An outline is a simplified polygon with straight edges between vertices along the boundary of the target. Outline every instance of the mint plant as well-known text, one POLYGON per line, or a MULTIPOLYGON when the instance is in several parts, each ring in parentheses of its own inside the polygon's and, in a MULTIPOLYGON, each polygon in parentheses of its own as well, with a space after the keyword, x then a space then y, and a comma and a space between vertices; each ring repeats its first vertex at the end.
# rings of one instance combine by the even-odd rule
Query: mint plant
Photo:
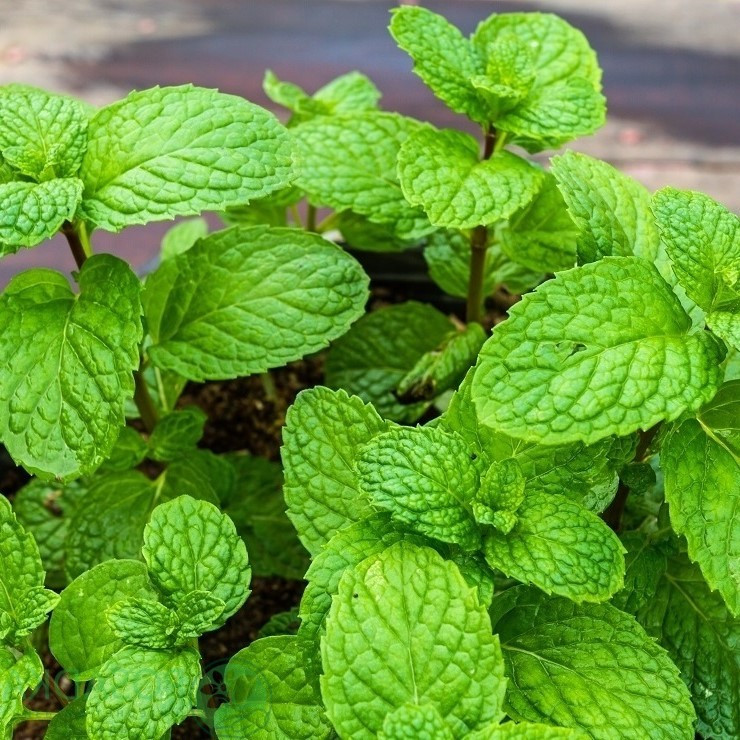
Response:
POLYGON ((0 300, 0 341, 11 361, 0 369, 0 437, 15 460, 38 475, 0 507, 0 727, 6 735, 26 719, 49 719, 47 738, 160 738, 188 717, 197 717, 219 738, 539 738, 734 738, 740 735, 740 465, 738 454, 740 411, 740 230, 737 217, 703 194, 666 188, 654 194, 602 161, 567 150, 544 167, 526 158, 594 132, 605 120, 598 61, 583 35, 553 14, 494 14, 467 38, 438 14, 408 5, 393 12, 389 31, 437 98, 481 128, 480 140, 378 109, 380 92, 364 74, 350 72, 310 94, 268 72, 263 83, 269 98, 290 111, 286 126, 247 101, 190 86, 142 91, 97 112, 75 101, 17 85, 0 89, 0 196, 7 205, 0 229, 4 252, 31 246, 61 230, 78 262, 75 293, 64 275, 38 269, 15 277, 0 300), (327 347, 324 386, 302 390, 286 414, 280 464, 242 453, 218 454, 202 447, 206 414, 180 400, 185 384, 261 373, 327 347), (267 620, 256 639, 231 656, 224 673, 225 701, 203 701, 200 635, 220 629, 246 603, 252 575, 306 580, 300 604, 267 620), (450 316, 414 299, 363 314, 368 278, 344 247, 378 251, 420 250, 437 285, 465 303, 464 316, 450 316), (91 255, 92 232, 214 209, 230 227, 214 233, 200 216, 179 222, 164 238, 158 267, 142 282, 114 255, 91 255), (32 711, 23 698, 44 676, 39 652, 49 611, 48 646, 77 688, 59 713, 32 711), (487 314, 486 299, 503 287, 520 297, 500 323, 487 314))

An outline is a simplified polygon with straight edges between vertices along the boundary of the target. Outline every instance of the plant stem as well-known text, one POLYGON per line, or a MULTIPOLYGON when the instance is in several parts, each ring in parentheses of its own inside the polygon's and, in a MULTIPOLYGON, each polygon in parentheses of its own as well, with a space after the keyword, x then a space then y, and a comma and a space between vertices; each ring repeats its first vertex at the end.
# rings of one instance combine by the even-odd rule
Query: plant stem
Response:
POLYGON ((35 711, 25 708, 23 714, 16 717, 14 721, 16 723, 31 721, 49 721, 53 719, 57 713, 52 712, 35 711))
POLYGON ((86 233, 81 231, 78 227, 78 224, 74 224, 66 220, 62 227, 62 231, 66 238, 78 268, 82 268, 83 264, 90 255, 90 248, 86 233), (84 238, 81 234, 84 233, 84 238))
POLYGON ((317 211, 316 207, 309 203, 307 207, 306 224, 306 230, 310 232, 316 232, 316 219, 317 211))
MULTIPOLYGON (((474 322, 481 323, 483 303, 484 302, 483 289, 485 274, 485 266, 486 252, 488 245, 488 230, 486 226, 481 225, 474 228, 471 235, 471 249, 469 279, 467 295, 466 316, 467 323, 474 322)), ((490 159, 496 149, 496 130, 492 127, 488 127, 485 132, 482 161, 490 159)))
POLYGON ((154 404, 148 389, 142 370, 140 369, 134 372, 135 387, 134 400, 140 415, 142 421, 147 431, 151 432, 155 427, 159 417, 158 410, 154 404))
POLYGON ((641 462, 645 460, 650 446, 660 428, 661 424, 659 423, 646 430, 640 432, 640 439, 636 449, 635 460, 641 462))

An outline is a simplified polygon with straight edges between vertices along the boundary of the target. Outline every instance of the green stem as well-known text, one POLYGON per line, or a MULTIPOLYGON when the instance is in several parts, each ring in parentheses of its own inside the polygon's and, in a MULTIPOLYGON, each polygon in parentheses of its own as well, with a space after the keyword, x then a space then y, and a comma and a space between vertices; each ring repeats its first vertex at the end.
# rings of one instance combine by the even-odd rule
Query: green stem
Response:
POLYGON ((316 207, 309 203, 307 207, 306 226, 306 230, 312 232, 316 232, 316 221, 317 211, 316 207))
POLYGON ((316 233, 322 234, 330 230, 334 227, 338 220, 338 213, 331 213, 318 224, 315 229, 316 233))
POLYGON ((79 228, 80 222, 74 223, 65 221, 62 227, 62 232, 67 240, 78 268, 81 269, 85 261, 91 254, 90 245, 85 230, 79 228))
POLYGON ((299 228, 303 228, 303 225, 297 205, 298 204, 293 204, 289 208, 295 227, 299 228))
POLYGON ((159 417, 158 411, 150 395, 142 370, 140 369, 134 372, 135 387, 134 400, 140 415, 142 421, 147 431, 151 432, 155 427, 159 417))
POLYGON ((191 709, 189 713, 188 714, 189 717, 194 717, 202 719, 206 719, 206 714, 204 710, 198 709, 191 709))
POLYGON ((49 712, 35 711, 24 708, 23 714, 16 717, 14 721, 17 725, 22 722, 33 721, 50 721, 56 716, 57 712, 49 712))
POLYGON ((476 226, 473 231, 471 237, 471 249, 470 268, 466 312, 466 322, 481 322, 484 298, 483 291, 488 234, 486 226, 476 226))

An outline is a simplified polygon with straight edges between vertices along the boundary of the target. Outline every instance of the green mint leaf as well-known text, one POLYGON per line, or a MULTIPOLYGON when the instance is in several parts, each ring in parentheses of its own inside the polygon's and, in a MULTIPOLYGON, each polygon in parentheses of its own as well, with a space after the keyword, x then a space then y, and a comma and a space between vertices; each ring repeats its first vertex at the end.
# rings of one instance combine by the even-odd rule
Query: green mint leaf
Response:
POLYGON ((424 538, 414 536, 394 528, 389 513, 381 512, 354 523, 336 533, 315 555, 305 576, 307 583, 299 608, 299 615, 301 619, 300 635, 314 639, 323 631, 325 620, 331 606, 332 598, 337 592, 342 574, 358 565, 367 558, 381 553, 390 546, 400 541, 414 541, 418 544, 424 544, 424 538))
POLYGON ((502 226, 498 232, 502 252, 514 262, 535 271, 553 272, 572 267, 576 264, 576 247, 578 230, 567 211, 565 202, 552 175, 546 174, 539 191, 530 203, 512 215, 506 224, 502 226))
POLYGON ((381 416, 408 424, 419 418, 429 405, 429 401, 412 404, 400 404, 394 393, 399 383, 425 353, 432 351, 456 330, 445 315, 428 305, 411 301, 380 309, 365 315, 342 337, 333 343, 327 357, 325 375, 327 385, 345 390, 373 404, 381 416))
POLYGON ((258 638, 263 638, 277 636, 296 635, 301 625, 301 621, 298 612, 298 607, 294 607, 293 609, 273 615, 268 621, 260 630, 258 634, 258 638))
POLYGON ((543 178, 542 171, 525 160, 508 152, 495 153, 490 159, 481 161, 478 142, 469 134, 452 130, 438 130, 430 126, 424 126, 411 133, 401 145, 398 155, 398 174, 404 195, 410 204, 423 207, 432 224, 442 227, 465 228, 491 224, 507 218, 530 201, 538 190, 543 178))
POLYGON ((478 123, 486 123, 489 119, 486 105, 479 97, 470 79, 482 73, 485 67, 481 57, 457 28, 440 15, 420 7, 402 7, 394 10, 389 29, 398 46, 409 54, 414 62, 413 71, 428 85, 435 95, 448 105, 452 110, 466 115, 478 123))
POLYGON ((396 236, 393 225, 373 223, 365 216, 357 214, 349 210, 336 214, 336 226, 347 246, 353 249, 375 252, 400 252, 413 246, 419 241, 416 239, 403 239, 396 236))
POLYGON ((502 704, 506 685, 498 638, 492 634, 487 613, 478 601, 477 592, 466 584, 457 567, 429 548, 398 542, 343 575, 326 624, 326 635, 322 640, 322 694, 328 715, 339 735, 361 739, 375 737, 392 710, 409 703, 435 706, 456 737, 462 737, 471 730, 503 718, 502 704))
POLYGON ((106 617, 114 635, 124 643, 130 645, 156 649, 170 648, 174 644, 173 634, 177 631, 178 621, 174 613, 165 606, 156 601, 148 599, 128 599, 117 603, 107 610, 106 617))
POLYGON ((327 112, 318 104, 313 101, 312 97, 296 84, 279 79, 271 70, 267 70, 264 75, 262 87, 268 98, 273 102, 286 108, 294 113, 303 113, 306 120, 314 115, 320 115, 327 112))
POLYGON ((524 583, 532 583, 546 593, 564 596, 578 603, 585 601, 604 602, 623 586, 624 565, 623 548, 617 537, 602 520, 582 506, 562 497, 540 494, 528 495, 516 512, 517 522, 508 534, 491 530, 484 538, 484 554, 489 565, 524 583))
POLYGON ((350 210, 368 218, 371 222, 391 226, 396 237, 407 240, 416 240, 434 230, 423 211, 410 205, 403 196, 397 175, 397 160, 399 148, 406 138, 422 126, 418 121, 390 113, 368 112, 356 114, 316 118, 292 129, 299 170, 296 184, 307 193, 311 202, 318 206, 328 206, 338 211, 350 210))
POLYGON ((721 444, 736 456, 740 458, 740 380, 728 380, 720 388, 712 400, 699 411, 697 417, 706 430, 721 444))
POLYGON ((87 740, 88 736, 86 728, 86 716, 87 694, 83 694, 70 702, 58 712, 54 716, 48 725, 43 740, 87 740))
POLYGON ((195 406, 191 406, 171 412, 159 420, 151 434, 149 441, 149 454, 155 461, 171 461, 194 449, 202 436, 207 417, 201 409, 195 406))
POLYGON ((389 511, 395 521, 421 534, 443 542, 454 543, 469 551, 477 549, 481 544, 478 527, 469 507, 479 485, 478 473, 469 448, 460 437, 433 427, 411 428, 396 428, 375 437, 361 449, 356 459, 356 467, 361 489, 375 505, 389 511))
POLYGON ((0 495, 0 614, 5 614, 3 631, 5 632, 4 641, 14 645, 23 637, 27 635, 45 619, 47 612, 54 606, 53 595, 43 588, 45 575, 37 545, 32 535, 23 528, 16 518, 7 499, 0 495))
POLYGON ((524 722, 516 723, 510 721, 500 725, 493 725, 476 731, 467 736, 467 740, 586 740, 590 736, 579 729, 552 726, 538 723, 524 722))
POLYGON ((161 242, 160 253, 161 259, 165 260, 189 250, 198 240, 207 236, 209 229, 208 223, 202 218, 185 219, 168 230, 161 242))
POLYGON ((313 647, 310 643, 305 644, 296 636, 276 636, 257 640, 231 658, 225 672, 225 681, 231 699, 230 703, 222 705, 215 714, 215 728, 220 740, 240 740, 247 737, 257 740, 320 740, 331 737, 333 733, 322 706, 318 683, 318 672, 313 647))
MULTIPOLYGON (((611 604, 623 611, 634 614, 643 606, 652 600, 657 590, 659 582, 665 573, 667 564, 665 552, 658 547, 651 546, 650 541, 638 532, 628 532, 620 537, 626 550, 625 561, 624 587, 612 597, 611 604)), ((629 493, 633 493, 631 485, 629 493)))
POLYGON ((225 510, 234 523, 240 536, 245 540, 253 573, 257 576, 276 576, 299 580, 303 578, 309 563, 309 556, 299 539, 295 528, 286 514, 286 503, 283 493, 283 479, 281 465, 262 458, 239 454, 228 458, 236 472, 235 485, 225 510))
POLYGON ((71 98, 57 95, 29 86, 13 84, 0 87, 0 151, 7 162, 23 174, 38 180, 73 177, 79 169, 87 144, 88 112, 84 104, 71 98))
POLYGON ((84 573, 63 591, 59 603, 52 614, 49 631, 49 645, 54 656, 74 681, 85 681, 96 677, 100 669, 124 644, 115 634, 103 615, 116 603, 134 598, 157 600, 157 594, 150 583, 145 564, 139 561, 127 560, 105 562, 84 573))
POLYGON ((715 310, 723 301, 740 298, 740 224, 738 217, 707 196, 696 192, 665 188, 654 195, 652 205, 662 238, 679 282, 690 298, 706 311, 715 310))
POLYGON ((176 615, 178 622, 178 627, 176 632, 177 644, 182 645, 219 625, 219 621, 224 611, 225 603, 219 598, 206 591, 198 590, 189 593, 179 601, 176 615))
POLYGON ((281 453, 285 472, 284 494, 289 516, 296 528, 301 541, 313 556, 338 531, 372 513, 370 503, 361 492, 354 466, 354 459, 360 446, 388 428, 388 424, 379 416, 372 406, 366 404, 359 398, 325 388, 317 387, 300 393, 287 413, 281 453))
POLYGON ((122 428, 118 437, 108 457, 98 469, 96 473, 117 472, 124 472, 136 467, 147 457, 148 449, 147 442, 137 430, 132 427, 127 426, 122 428))
POLYGON ((472 323, 447 338, 438 348, 424 354, 407 374, 401 379, 396 390, 397 397, 404 402, 429 400, 435 398, 444 392, 458 386, 471 366, 475 364, 478 354, 486 338, 486 333, 480 324, 472 323))
POLYGON ((195 703, 197 690, 201 675, 200 656, 196 649, 188 648, 177 650, 151 650, 127 645, 110 658, 101 669, 87 701, 86 712, 86 726, 89 736, 105 738, 120 736, 122 732, 133 740, 142 740, 161 737, 174 725, 183 721, 195 703))
POLYGON ((731 616, 719 594, 710 590, 697 567, 691 564, 685 556, 679 555, 669 559, 652 597, 643 604, 637 614, 637 618, 649 634, 657 638, 679 668, 689 687, 698 717, 698 732, 705 737, 728 738, 737 737, 740 733, 740 619, 731 616))
POLYGON ((740 301, 729 304, 726 308, 711 311, 706 317, 706 323, 709 328, 729 346, 740 351, 740 301))
POLYGON ((576 604, 564 598, 553 598, 528 587, 516 587, 494 597, 491 613, 495 631, 499 634, 509 680, 507 695, 507 712, 513 719, 556 724, 585 730, 591 738, 650 738, 669 740, 693 738, 695 716, 688 691, 667 653, 651 639, 633 618, 606 604, 576 604), (635 671, 651 690, 635 690, 635 671))
POLYGON ((237 534, 233 522, 212 504, 181 495, 172 501, 158 506, 154 511, 144 531, 142 554, 149 568, 153 582, 177 605, 192 591, 207 591, 224 602, 224 609, 217 626, 223 623, 242 606, 250 592, 248 587, 251 573, 244 544, 237 534))
MULTIPOLYGON (((431 235, 427 241, 423 254, 429 270, 430 277, 444 292, 457 297, 466 298, 469 284, 471 247, 469 238, 459 232, 441 230, 431 235)), ((503 241, 505 237, 501 235, 501 246, 496 242, 488 246, 485 256, 483 286, 483 296, 490 296, 500 285, 504 285, 511 294, 521 294, 540 283, 545 276, 540 272, 534 272, 511 260, 503 251, 503 241)))
POLYGON ((24 713, 23 697, 28 689, 35 688, 42 680, 44 673, 44 667, 36 651, 29 647, 20 653, 16 650, 0 643, 0 733, 4 739, 11 740, 14 718, 24 713))
POLYGON ((481 422, 511 436, 554 444, 582 441, 589 444, 613 434, 626 435, 640 428, 647 429, 662 420, 673 420, 684 412, 697 409, 714 394, 719 384, 722 350, 708 332, 690 334, 691 324, 680 303, 653 265, 634 257, 607 257, 600 261, 561 273, 511 308, 508 320, 500 325, 483 347, 473 380, 472 395, 481 422))
POLYGON ((44 477, 70 478, 92 470, 102 462, 110 451, 124 422, 124 402, 134 391, 133 370, 139 366, 139 345, 142 335, 139 280, 124 262, 110 255, 96 255, 87 260, 79 274, 80 293, 73 294, 65 277, 59 273, 43 269, 29 270, 13 278, 0 298, 0 350, 4 356, 14 356, 14 362, 0 370, 0 437, 15 460, 32 472, 44 477))
MULTIPOLYGON (((624 256, 635 255, 654 263, 662 253, 659 233, 651 208, 650 192, 636 181, 604 162, 576 152, 568 152, 552 159, 552 171, 573 220, 580 230, 578 241, 578 254, 580 262, 592 262, 609 255, 624 256)), ((662 264, 657 264, 664 278, 669 280, 669 275, 662 264)))
POLYGON ((737 503, 740 498, 740 463, 736 452, 723 443, 722 438, 691 418, 683 422, 668 435, 661 450, 661 467, 664 473, 665 493, 674 530, 687 538, 689 557, 698 563, 709 586, 719 591, 733 614, 740 615, 740 510, 737 503))
POLYGON ((21 247, 33 247, 56 233, 65 221, 73 217, 81 198, 82 190, 82 182, 75 178, 49 180, 41 183, 16 181, 0 184, 0 201, 3 205, 0 221, 0 256, 15 252, 21 247))
POLYGON ((90 123, 88 148, 80 172, 85 188, 80 214, 87 220, 108 231, 118 231, 126 226, 196 214, 209 209, 220 209, 264 196, 288 184, 292 176, 290 139, 286 131, 271 113, 245 100, 209 89, 184 85, 131 92, 126 98, 98 111, 90 123))
POLYGON ((494 462, 481 478, 480 487, 471 506, 477 523, 490 525, 504 534, 508 534, 515 525, 517 521, 516 511, 524 500, 525 484, 525 479, 521 468, 515 459, 505 459, 500 462, 494 462))
POLYGON ((379 740, 453 740, 454 737, 450 729, 434 706, 429 704, 421 705, 409 703, 399 707, 386 716, 381 729, 377 736, 379 740))
POLYGON ((168 259, 148 278, 143 295, 144 310, 153 342, 148 351, 152 361, 160 369, 173 371, 191 380, 226 379, 264 371, 321 349, 348 329, 351 323, 362 315, 368 294, 368 279, 358 262, 341 249, 318 236, 295 229, 272 229, 265 227, 232 227, 201 240, 187 252, 168 259), (225 330, 230 341, 224 343, 225 330))

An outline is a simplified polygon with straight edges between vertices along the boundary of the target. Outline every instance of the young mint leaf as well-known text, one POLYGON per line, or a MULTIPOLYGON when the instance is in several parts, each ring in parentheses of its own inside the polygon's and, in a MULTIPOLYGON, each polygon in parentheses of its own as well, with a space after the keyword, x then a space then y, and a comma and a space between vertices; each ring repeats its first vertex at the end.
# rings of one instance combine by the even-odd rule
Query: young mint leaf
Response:
POLYGON ((435 398, 445 391, 457 387, 476 360, 479 352, 486 338, 486 333, 479 323, 471 323, 460 331, 454 333, 437 348, 424 354, 407 374, 401 379, 396 390, 397 397, 404 402, 429 400, 435 398))
POLYGON ((55 234, 65 221, 72 218, 80 201, 82 190, 82 182, 75 178, 49 180, 41 183, 19 181, 0 184, 0 201, 4 205, 0 217, 0 256, 16 252, 21 247, 32 247, 55 234))
POLYGON ((107 610, 106 617, 114 635, 124 643, 130 645, 156 649, 162 649, 170 647, 175 643, 173 636, 177 629, 178 623, 175 613, 160 603, 150 599, 141 599, 135 598, 117 602, 107 610))
POLYGON ((14 84, 0 87, 0 151, 7 162, 21 173, 38 181, 72 177, 77 173, 87 146, 88 113, 84 104, 72 98, 52 94, 40 89, 23 85, 14 84))
POLYGON ((424 538, 411 536, 399 529, 394 528, 389 514, 382 511, 352 524, 336 533, 315 555, 305 576, 307 583, 299 608, 299 615, 301 620, 300 635, 312 639, 317 638, 323 630, 325 620, 342 576, 345 572, 355 567, 368 557, 381 553, 391 545, 400 541, 410 541, 420 545, 424 544, 424 538))
POLYGON ((500 325, 483 347, 473 379, 472 395, 481 422, 512 436, 556 445, 580 440, 589 444, 614 434, 626 435, 640 428, 647 429, 662 420, 673 420, 684 412, 697 409, 715 393, 720 381, 720 363, 723 351, 708 332, 690 334, 691 322, 673 293, 652 265, 636 257, 607 257, 603 260, 561 273, 509 310, 509 319, 500 325))
POLYGON ((12 723, 14 718, 24 713, 23 699, 27 690, 36 687, 42 680, 44 673, 44 667, 36 651, 29 647, 20 652, 0 642, 0 735, 5 740, 11 740, 13 727, 12 723))
POLYGON ((200 239, 208 235, 209 228, 208 224, 204 218, 193 218, 184 220, 180 222, 168 230, 161 242, 160 253, 161 259, 165 260, 187 251, 200 239))
POLYGON ((149 454, 152 459, 163 462, 171 461, 195 448, 202 436, 207 417, 201 409, 195 406, 190 406, 169 413, 158 421, 149 439, 149 454))
POLYGON ((576 264, 576 246, 578 230, 566 209, 566 205, 552 175, 546 173, 540 190, 530 203, 512 215, 506 224, 501 226, 497 233, 503 253, 514 262, 535 271, 553 272, 572 267, 576 264))
POLYGON ((434 93, 454 111, 465 114, 474 121, 483 124, 489 121, 487 107, 479 97, 471 79, 482 73, 485 67, 481 56, 462 35, 459 30, 440 15, 420 7, 401 7, 394 10, 389 29, 398 46, 409 54, 414 62, 413 70, 431 89, 434 93))
POLYGON ((142 554, 149 568, 153 581, 178 607, 191 591, 207 591, 224 602, 224 609, 216 627, 223 623, 242 606, 250 592, 248 587, 251 576, 246 549, 231 520, 210 503, 196 500, 188 496, 181 496, 156 508, 145 528, 142 554))
POLYGON ((389 511, 395 521, 421 534, 443 542, 454 543, 469 551, 477 549, 480 545, 479 529, 469 507, 479 485, 478 473, 469 448, 460 437, 433 427, 397 428, 378 435, 361 448, 356 459, 356 468, 361 489, 375 505, 389 511))
POLYGON ((457 738, 476 728, 501 719, 506 684, 498 638, 492 634, 487 613, 479 602, 476 591, 467 585, 456 566, 429 548, 399 542, 343 574, 326 625, 326 635, 321 642, 323 671, 321 688, 328 715, 340 736, 362 739, 376 737, 387 715, 404 704, 434 705, 457 738))
POLYGON ((286 108, 296 114, 305 114, 301 116, 304 120, 326 112, 323 107, 313 101, 312 97, 296 84, 281 80, 270 70, 266 70, 262 86, 265 93, 271 101, 286 108))
POLYGON ((665 188, 654 195, 652 205, 672 265, 679 282, 686 291, 687 295, 706 311, 715 310, 723 301, 740 299, 740 220, 724 207, 707 196, 696 192, 665 188))
POLYGON ((258 638, 263 638, 277 636, 296 635, 301 625, 301 621, 298 612, 298 607, 294 607, 293 609, 273 615, 268 621, 260 630, 258 634, 258 638))
MULTIPOLYGON (((459 232, 441 230, 431 235, 427 241, 423 255, 429 269, 430 277, 442 290, 451 295, 463 298, 467 296, 470 272, 470 258, 471 248, 469 238, 459 232)), ((486 251, 483 284, 483 296, 490 296, 498 287, 503 284, 511 294, 521 294, 540 283, 545 276, 540 272, 534 272, 511 260, 502 250, 504 237, 501 236, 501 248, 496 241, 489 245, 486 251)))
POLYGON ((197 690, 201 676, 200 655, 194 647, 156 651, 127 645, 110 658, 101 669, 87 701, 86 712, 86 726, 89 736, 103 738, 120 737, 122 733, 132 740, 147 740, 161 737, 174 725, 183 721, 195 703, 197 690))
POLYGON ((737 350, 740 349, 740 301, 735 301, 720 309, 712 311, 706 316, 706 323, 709 328, 729 346, 737 350))
MULTIPOLYGON (((719 591, 733 614, 740 615, 740 480, 740 464, 737 454, 717 435, 698 421, 690 418, 674 428, 666 439, 661 450, 661 467, 664 473, 665 497, 669 505, 670 519, 675 531, 687 538, 689 557, 698 563, 709 586, 719 591)), ((734 422, 737 429, 739 416, 734 422)))
POLYGON ((590 736, 578 729, 526 722, 507 722, 501 725, 491 726, 471 733, 466 740, 586 740, 590 736))
POLYGON ((49 630, 49 646, 54 656, 74 681, 85 681, 97 676, 100 669, 124 644, 115 634, 104 616, 107 610, 119 602, 134 598, 156 600, 158 595, 150 583, 145 565, 141 561, 128 560, 107 561, 84 573, 62 592, 60 602, 52 614, 49 630))
POLYGON ((31 634, 34 630, 45 622, 49 612, 59 603, 59 595, 55 592, 39 586, 26 592, 18 603, 17 608, 18 619, 15 634, 16 638, 21 638, 31 634))
POLYGON ((418 239, 434 230, 423 211, 410 205, 404 197, 397 176, 397 160, 399 148, 406 138, 422 126, 418 121, 390 113, 366 112, 357 114, 316 118, 292 129, 299 169, 296 184, 305 191, 314 205, 331 207, 338 211, 350 210, 366 217, 374 223, 392 226, 396 237, 407 240, 418 239))
POLYGON ((503 534, 508 534, 518 521, 516 514, 517 510, 524 500, 525 486, 525 479, 520 466, 515 459, 505 459, 500 462, 493 462, 481 479, 480 486, 472 505, 473 514, 478 523, 490 525, 503 534))
POLYGON ((87 260, 79 274, 80 294, 74 295, 64 275, 45 269, 29 270, 13 278, 0 298, 0 353, 15 360, 0 369, 0 437, 13 458, 27 469, 44 477, 70 478, 92 470, 102 462, 110 451, 124 422, 124 402, 134 391, 133 370, 139 366, 139 345, 142 335, 139 280, 124 262, 110 255, 96 255, 87 260))
POLYGON ((281 465, 262 458, 239 454, 227 457, 236 472, 236 482, 225 510, 234 523, 240 536, 245 540, 253 573, 257 576, 276 576, 299 580, 303 578, 309 563, 309 556, 299 539, 295 528, 286 514, 286 502, 283 495, 283 479, 281 465))
POLYGON ((731 615, 718 593, 710 591, 697 567, 689 562, 685 555, 678 555, 668 559, 668 568, 663 571, 653 595, 641 605, 637 618, 649 634, 657 638, 679 668, 690 689, 698 717, 698 731, 703 737, 732 738, 740 735, 740 619, 731 615))
POLYGON ((221 209, 264 196, 288 184, 292 176, 290 139, 287 132, 269 112, 238 97, 190 85, 133 91, 126 98, 98 111, 90 123, 88 148, 79 174, 86 186, 80 212, 83 218, 108 231, 118 231, 126 226, 199 213, 209 209, 221 209))
POLYGON ((468 134, 453 130, 438 130, 430 126, 423 126, 412 132, 401 145, 398 155, 398 174, 404 195, 411 204, 423 208, 433 225, 451 228, 472 228, 479 225, 487 225, 507 218, 530 201, 540 187, 543 177, 542 171, 525 160, 508 152, 500 152, 481 162, 478 142, 468 134))
POLYGON ((257 740, 320 740, 331 737, 333 732, 324 712, 319 691, 317 666, 312 643, 305 643, 295 636, 276 636, 257 640, 231 658, 225 672, 225 681, 231 700, 219 708, 215 715, 215 729, 220 740, 240 740, 247 737, 257 740))
POLYGON ((432 351, 453 334, 455 328, 443 314, 429 305, 409 301, 366 314, 342 337, 333 343, 327 357, 325 376, 327 385, 343 389, 373 404, 381 416, 397 421, 410 423, 418 419, 429 405, 429 401, 406 405, 399 403, 394 393, 399 383, 425 353, 432 351))
POLYGON ((137 430, 129 426, 125 426, 121 430, 109 456, 96 472, 99 473, 128 471, 136 467, 146 458, 148 451, 147 442, 137 430))
POLYGON ((445 722, 435 707, 430 704, 421 705, 410 703, 399 707, 385 717, 382 727, 377 736, 379 740, 453 740, 454 738, 450 728, 445 722))
POLYGON ((740 457, 740 380, 729 380, 722 385, 713 399, 698 412, 697 417, 705 430, 737 457, 740 457))
POLYGON ((281 453, 285 472, 284 494, 288 509, 288 515, 298 532, 299 539, 313 556, 338 531, 370 514, 372 510, 369 502, 361 492, 354 466, 355 455, 360 446, 388 428, 372 406, 365 404, 360 398, 349 396, 343 391, 332 391, 326 388, 317 387, 300 393, 287 413, 281 453))
POLYGON ((507 694, 507 712, 513 719, 557 724, 585 730, 591 738, 650 738, 669 740, 693 738, 695 716, 688 691, 667 653, 652 640, 632 617, 606 604, 576 604, 566 599, 549 597, 537 590, 521 586, 506 591, 494 597, 491 613, 494 629, 500 636, 509 682, 507 694), (650 690, 636 689, 637 675, 650 690))
POLYGON ((86 728, 86 714, 87 694, 83 694, 70 702, 58 712, 54 716, 48 725, 44 736, 44 740, 87 740, 88 736, 86 728))
POLYGON ((272 229, 265 227, 233 227, 202 239, 187 252, 165 261, 147 280, 143 296, 144 309, 153 344, 147 349, 152 362, 161 369, 174 371, 192 380, 225 379, 264 371, 323 348, 332 340, 344 333, 363 313, 368 294, 368 279, 358 262, 341 249, 317 235, 294 229, 272 229))
POLYGON ((508 534, 492 530, 484 537, 484 554, 489 565, 524 583, 532 583, 546 593, 564 596, 578 603, 585 601, 604 602, 623 586, 624 565, 623 548, 618 538, 603 521, 582 506, 563 497, 529 493, 516 511, 517 523, 508 534))
POLYGON ((225 603, 219 598, 206 591, 198 590, 189 593, 179 602, 176 614, 178 624, 176 634, 176 645, 182 645, 206 632, 210 631, 220 624, 219 620, 224 611, 225 603))
POLYGON ((551 169, 571 217, 580 230, 578 241, 578 257, 581 262, 592 262, 609 255, 624 256, 635 255, 655 263, 661 255, 663 264, 656 264, 665 279, 670 280, 670 273, 665 270, 665 258, 660 243, 660 237, 651 208, 650 193, 636 181, 604 162, 576 152, 566 152, 563 156, 553 157, 551 169))

